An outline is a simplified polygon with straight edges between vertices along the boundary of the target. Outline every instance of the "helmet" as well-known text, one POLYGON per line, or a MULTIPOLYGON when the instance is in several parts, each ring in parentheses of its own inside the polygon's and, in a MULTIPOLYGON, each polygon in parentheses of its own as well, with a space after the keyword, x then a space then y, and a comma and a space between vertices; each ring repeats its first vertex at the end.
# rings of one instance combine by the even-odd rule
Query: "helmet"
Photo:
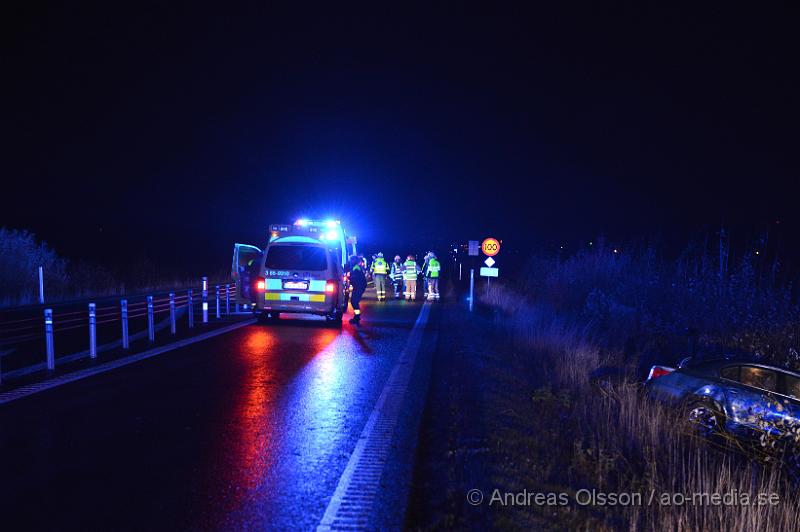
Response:
POLYGON ((414 255, 409 254, 407 257, 407 260, 413 260, 415 259, 414 255))
POLYGON ((429 252, 428 258, 431 259, 436 259, 436 257, 435 253, 431 252, 429 252))
POLYGON ((381 252, 380 251, 377 255, 377 257, 382 258, 384 257, 383 253, 381 252))
POLYGON ((398 255, 397 254, 394 258, 394 261, 398 262, 402 260, 400 256, 398 255))

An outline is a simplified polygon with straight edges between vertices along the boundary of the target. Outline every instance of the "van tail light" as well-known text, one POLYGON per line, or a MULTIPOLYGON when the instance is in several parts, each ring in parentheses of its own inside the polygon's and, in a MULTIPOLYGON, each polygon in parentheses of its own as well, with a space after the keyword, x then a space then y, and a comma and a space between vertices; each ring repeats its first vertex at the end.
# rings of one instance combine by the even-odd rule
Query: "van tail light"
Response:
POLYGON ((659 377, 667 375, 676 370, 670 367, 656 365, 651 368, 647 380, 653 380, 659 377))
POLYGON ((265 279, 258 279, 256 282, 256 290, 260 292, 266 291, 265 290, 266 284, 265 279))
POLYGON ((325 289, 325 293, 329 294, 333 294, 336 292, 337 286, 337 282, 334 280, 329 280, 326 282, 325 289))

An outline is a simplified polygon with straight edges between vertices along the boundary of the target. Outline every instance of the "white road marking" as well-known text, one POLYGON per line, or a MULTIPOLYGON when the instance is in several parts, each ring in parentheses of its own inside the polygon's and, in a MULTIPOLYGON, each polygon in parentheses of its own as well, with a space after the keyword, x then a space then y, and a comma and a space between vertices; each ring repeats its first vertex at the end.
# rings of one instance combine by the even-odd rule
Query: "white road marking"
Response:
POLYGON ((0 404, 6 403, 72 382, 96 375, 143 360, 226 333, 254 323, 256 319, 250 319, 207 332, 166 345, 120 359, 114 360, 98 366, 65 374, 48 380, 14 389, 0 394, 0 404))
POLYGON ((401 353, 382 391, 353 451, 317 529, 319 531, 342 529, 363 529, 367 527, 373 504, 380 490, 380 481, 389 452, 394 431, 412 373, 430 311, 430 302, 426 301, 423 305, 405 347, 401 353))

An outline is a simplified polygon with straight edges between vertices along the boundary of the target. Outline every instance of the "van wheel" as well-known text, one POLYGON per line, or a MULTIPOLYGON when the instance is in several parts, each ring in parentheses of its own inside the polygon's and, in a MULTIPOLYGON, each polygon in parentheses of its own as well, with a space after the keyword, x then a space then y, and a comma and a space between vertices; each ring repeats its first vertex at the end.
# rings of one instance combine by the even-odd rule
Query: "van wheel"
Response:
POLYGON ((326 323, 333 327, 342 327, 343 316, 341 312, 335 310, 330 313, 326 315, 326 323))

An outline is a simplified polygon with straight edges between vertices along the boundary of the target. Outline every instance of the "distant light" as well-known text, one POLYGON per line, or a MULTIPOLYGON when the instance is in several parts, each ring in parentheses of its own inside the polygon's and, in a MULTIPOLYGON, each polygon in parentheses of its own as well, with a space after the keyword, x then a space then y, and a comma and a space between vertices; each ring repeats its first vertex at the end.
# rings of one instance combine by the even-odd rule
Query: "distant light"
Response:
POLYGON ((618 249, 614 248, 613 251, 613 253, 618 253, 618 249))
POLYGON ((593 244, 594 243, 590 241, 589 244, 589 246, 592 246, 593 244))
POLYGON ((308 225, 309 224, 309 220, 300 218, 295 223, 295 224, 303 227, 308 225))
POLYGON ((563 244, 562 246, 561 244, 560 249, 562 249, 563 251, 564 247, 563 244))
POLYGON ((757 249, 755 252, 756 255, 759 255, 760 253, 757 249))

